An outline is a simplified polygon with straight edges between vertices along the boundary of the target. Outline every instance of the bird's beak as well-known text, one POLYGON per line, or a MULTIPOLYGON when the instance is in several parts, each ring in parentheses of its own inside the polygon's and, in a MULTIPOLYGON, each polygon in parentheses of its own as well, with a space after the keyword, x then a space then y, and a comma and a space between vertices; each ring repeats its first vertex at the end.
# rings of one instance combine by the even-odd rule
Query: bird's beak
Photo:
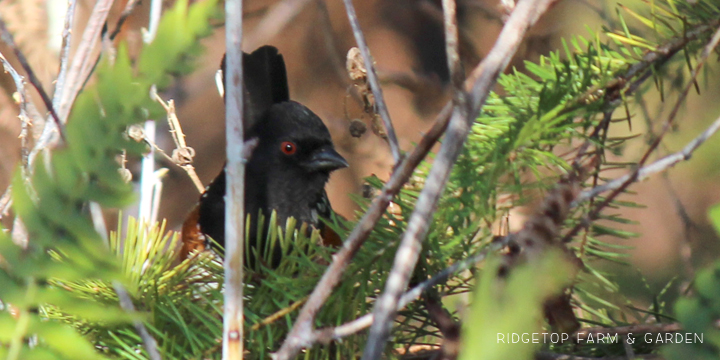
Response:
POLYGON ((325 171, 329 172, 350 166, 347 162, 337 151, 330 147, 325 147, 314 153, 307 164, 307 168, 313 171, 325 171))

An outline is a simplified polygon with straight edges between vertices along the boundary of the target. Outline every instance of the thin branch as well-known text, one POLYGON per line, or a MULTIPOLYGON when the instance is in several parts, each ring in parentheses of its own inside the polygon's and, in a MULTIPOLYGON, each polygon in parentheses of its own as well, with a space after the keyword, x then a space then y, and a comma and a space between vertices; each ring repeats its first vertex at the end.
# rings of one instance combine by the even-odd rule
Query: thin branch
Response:
POLYGON ((368 79, 374 97, 378 112, 382 119, 385 127, 395 165, 399 164, 401 160, 401 155, 398 141, 384 98, 382 90, 379 83, 373 60, 361 29, 359 23, 352 0, 343 0, 351 27, 352 27, 354 36, 363 59, 367 72, 368 79))
POLYGON ((282 318, 288 314, 294 311, 298 308, 303 304, 304 304, 308 297, 305 297, 296 301, 289 306, 278 311, 263 319, 259 322, 252 325, 250 329, 253 331, 255 331, 276 321, 282 318))
POLYGON ((143 33, 143 40, 145 44, 150 44, 154 40, 160 20, 160 18, 162 11, 162 0, 151 0, 150 7, 149 22, 147 31, 143 33))
MULTIPOLYGON (((19 106, 19 114, 18 116, 21 121, 21 152, 23 177, 26 181, 29 178, 30 170, 28 158, 29 154, 28 147, 28 141, 30 121, 27 111, 29 100, 26 93, 24 85, 24 78, 16 71, 5 57, 0 52, 0 60, 5 71, 10 74, 15 84, 17 96, 16 100, 19 106)), ((14 243, 26 249, 29 240, 27 231, 21 219, 17 216, 13 222, 13 227, 11 236, 14 243)), ((0 201, 2 205, 0 215, 0 219, 7 213, 12 202, 11 186, 10 185, 0 201)))
MULTIPOLYGON (((151 90, 151 96, 163 107, 167 114, 168 125, 175 145, 171 158, 166 153, 160 149, 161 154, 166 157, 179 167, 186 171, 196 188, 200 193, 204 192, 205 188, 198 176, 193 165, 193 159, 195 155, 195 151, 192 147, 188 147, 185 138, 183 131, 176 113, 176 108, 172 99, 166 103, 156 92, 154 86, 151 90)), ((153 142, 147 142, 158 150, 160 148, 153 142)))
POLYGON ((223 337, 222 360, 243 360, 243 327, 244 323, 243 308, 243 271, 245 223, 244 198, 245 165, 249 157, 248 147, 245 142, 243 129, 244 111, 243 105, 244 97, 243 91, 242 54, 242 0, 225 0, 226 22, 226 63, 227 81, 225 88, 227 165, 226 169, 225 234, 226 238, 225 247, 224 273, 225 277, 224 294, 223 337))
POLYGON ((108 14, 114 0, 99 0, 95 5, 88 21, 80 43, 75 53, 67 75, 67 79, 64 88, 58 89, 61 93, 58 111, 61 119, 65 122, 76 97, 81 89, 84 82, 91 72, 94 66, 92 59, 91 53, 100 39, 101 32, 106 22, 108 14))
MULTIPOLYGON (((150 334, 141 320, 134 320, 133 324, 140 336, 151 360, 160 360, 162 359, 159 353, 156 340, 150 334)), ((89 206, 94 227, 97 233, 109 248, 109 241, 107 229, 102 214, 102 210, 99 204, 95 202, 91 202, 89 206)), ((112 285, 118 297, 120 307, 125 311, 133 314, 136 310, 129 294, 122 284, 118 281, 113 281, 112 285)))
POLYGON ((59 133, 62 140, 64 143, 66 141, 63 126, 50 98, 45 91, 40 81, 35 74, 31 66, 22 52, 15 42, 13 36, 7 28, 4 20, 0 17, 0 37, 13 51, 28 77, 28 81, 36 90, 40 96, 45 106, 50 113, 56 125, 60 129, 59 133))
POLYGON ((127 3, 116 24, 115 28, 111 34, 110 33, 109 38, 112 42, 120 32, 124 23, 133 11, 140 0, 131 0, 127 2, 127 3))
MULTIPOLYGON (((432 287, 445 282, 454 274, 469 269, 474 265, 484 260, 489 253, 497 251, 505 247, 512 240, 512 236, 504 236, 494 241, 474 255, 461 261, 455 263, 429 279, 422 282, 403 294, 397 305, 396 311, 401 310, 410 303, 420 298, 423 293, 432 287)), ((314 341, 322 343, 328 343, 333 340, 337 340, 356 333, 371 326, 374 318, 373 314, 367 314, 359 318, 339 326, 335 327, 325 328, 316 330, 313 335, 314 341)))
POLYGON ((53 106, 58 107, 60 100, 61 91, 64 87, 67 76, 68 63, 72 40, 72 29, 74 21, 74 17, 77 0, 70 0, 69 2, 62 34, 62 45, 60 55, 60 63, 57 77, 54 88, 53 97, 53 106))
MULTIPOLYGON (((148 331, 144 324, 138 320, 134 320, 133 324, 142 339, 144 347, 148 354, 151 360, 162 360, 156 341, 148 331)), ((126 289, 118 282, 114 280, 113 286, 118 296, 121 308, 127 312, 136 312, 130 296, 126 289)))
POLYGON ((374 312, 375 317, 362 360, 370 360, 379 358, 383 351, 394 319, 399 299, 406 288, 419 256, 422 241, 427 233, 431 219, 455 161, 459 155, 476 116, 502 71, 506 68, 519 46, 527 31, 554 2, 553 0, 521 0, 516 6, 489 54, 482 63, 479 77, 472 90, 467 107, 455 107, 445 139, 431 169, 402 239, 383 293, 375 303, 374 312))
POLYGON ((445 34, 446 54, 451 82, 454 88, 456 93, 463 93, 463 83, 464 77, 462 73, 462 68, 458 48, 459 44, 458 35, 458 29, 456 13, 456 0, 442 0, 444 27, 445 34))
MULTIPOLYGON (((141 230, 145 224, 150 222, 153 205, 153 191, 155 184, 155 149, 150 146, 150 151, 143 156, 141 163, 140 188, 140 198, 138 208, 138 226, 141 230)), ((144 125, 143 132, 144 138, 151 142, 155 142, 156 134, 156 124, 154 120, 146 120, 144 125)))
POLYGON ((583 202, 595 197, 604 192, 620 189, 630 183, 641 181, 651 175, 668 169, 683 161, 689 160, 694 152, 696 150, 715 133, 720 129, 720 118, 717 118, 709 127, 690 142, 680 151, 667 156, 655 162, 607 183, 582 192, 572 205, 576 206, 583 202))
POLYGON ((29 128, 31 120, 27 113, 28 99, 24 86, 25 84, 24 79, 12 66, 2 53, 0 53, 0 61, 3 65, 4 71, 8 73, 12 78, 16 87, 17 98, 15 99, 19 106, 19 114, 18 116, 21 122, 21 131, 20 135, 21 141, 21 155, 23 171, 25 171, 25 175, 27 176, 29 168, 28 157, 29 153, 28 144, 29 128))
MULTIPOLYGON (((101 31, 106 21, 113 0, 98 0, 95 5, 88 21, 80 43, 73 57, 73 59, 62 84, 62 87, 56 85, 53 104, 57 104, 57 114, 62 124, 66 122, 74 101, 82 86, 94 67, 89 60, 91 57, 91 53, 99 39, 101 31)), ((53 141, 53 135, 56 129, 55 125, 48 125, 47 122, 38 140, 30 154, 29 159, 31 167, 38 153, 49 146, 53 141)))
POLYGON ((245 41, 247 49, 254 49, 266 43, 280 33, 310 2, 310 0, 284 0, 275 4, 260 21, 245 41))

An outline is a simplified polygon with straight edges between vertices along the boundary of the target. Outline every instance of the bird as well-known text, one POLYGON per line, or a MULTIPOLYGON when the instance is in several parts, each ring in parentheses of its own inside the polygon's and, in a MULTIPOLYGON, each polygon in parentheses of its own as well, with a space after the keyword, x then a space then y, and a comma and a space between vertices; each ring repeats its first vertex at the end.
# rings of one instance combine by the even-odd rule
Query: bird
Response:
MULTIPOLYGON (((245 192, 245 213, 250 216, 251 228, 248 241, 251 248, 265 249, 262 243, 263 236, 257 236, 258 213, 268 220, 275 210, 278 224, 284 225, 289 217, 295 218, 298 224, 306 223, 312 228, 319 229, 324 245, 337 246, 341 244, 340 237, 320 220, 331 218, 332 210, 325 188, 332 172, 347 167, 349 163, 335 150, 329 130, 315 113, 304 105, 290 99, 287 76, 284 60, 276 47, 266 45, 249 54, 243 52, 245 140, 256 138, 258 142, 246 165, 245 192)), ((224 248, 226 174, 224 166, 215 179, 206 187, 197 204, 188 215, 182 227, 182 245, 179 258, 186 259, 194 250, 206 250, 210 244, 208 237, 224 248)), ((277 264, 279 253, 273 254, 273 263, 277 264)), ((224 56, 220 66, 224 75, 225 63, 224 56)))

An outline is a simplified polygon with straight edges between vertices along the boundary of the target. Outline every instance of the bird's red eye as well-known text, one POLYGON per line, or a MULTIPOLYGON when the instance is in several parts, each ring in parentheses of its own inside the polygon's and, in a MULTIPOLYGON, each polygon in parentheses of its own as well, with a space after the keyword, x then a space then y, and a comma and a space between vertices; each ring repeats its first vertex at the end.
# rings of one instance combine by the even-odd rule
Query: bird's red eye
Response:
POLYGON ((281 150, 284 154, 289 155, 291 155, 295 153, 297 149, 295 144, 289 141, 286 141, 281 143, 281 150))

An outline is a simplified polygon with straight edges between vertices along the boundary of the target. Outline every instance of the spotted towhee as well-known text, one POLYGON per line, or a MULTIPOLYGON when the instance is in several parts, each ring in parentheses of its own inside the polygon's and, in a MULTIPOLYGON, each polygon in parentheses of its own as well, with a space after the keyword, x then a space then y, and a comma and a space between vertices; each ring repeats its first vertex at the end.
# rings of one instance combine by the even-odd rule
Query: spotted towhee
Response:
MULTIPOLYGON (((324 244, 339 245, 340 241, 336 234, 324 230, 329 230, 319 218, 330 218, 332 211, 324 188, 331 172, 348 166, 347 162, 334 148, 329 131, 318 116, 305 106, 290 100, 284 59, 275 47, 265 46, 243 56, 243 71, 245 79, 245 105, 246 139, 257 138, 259 142, 247 164, 245 187, 245 212, 251 216, 250 247, 257 247, 260 243, 255 226, 259 211, 269 220, 272 211, 276 211, 278 224, 284 225, 288 217, 294 217, 300 225, 304 222, 321 230, 324 244)), ((224 197, 226 190, 225 172, 224 168, 201 195, 199 202, 183 224, 181 258, 186 258, 191 250, 208 248, 207 235, 224 247, 225 209, 224 197)), ((225 58, 220 66, 224 70, 225 58)))

